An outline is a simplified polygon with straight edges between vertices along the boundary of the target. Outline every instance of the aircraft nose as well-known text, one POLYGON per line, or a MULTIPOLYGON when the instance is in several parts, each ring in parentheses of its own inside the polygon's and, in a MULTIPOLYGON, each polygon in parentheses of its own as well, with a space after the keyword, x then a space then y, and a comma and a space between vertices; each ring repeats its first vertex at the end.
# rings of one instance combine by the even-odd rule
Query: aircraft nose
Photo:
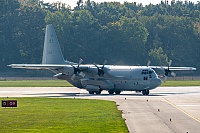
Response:
POLYGON ((159 78, 155 78, 151 79, 151 84, 156 86, 160 86, 162 83, 161 79, 159 78))

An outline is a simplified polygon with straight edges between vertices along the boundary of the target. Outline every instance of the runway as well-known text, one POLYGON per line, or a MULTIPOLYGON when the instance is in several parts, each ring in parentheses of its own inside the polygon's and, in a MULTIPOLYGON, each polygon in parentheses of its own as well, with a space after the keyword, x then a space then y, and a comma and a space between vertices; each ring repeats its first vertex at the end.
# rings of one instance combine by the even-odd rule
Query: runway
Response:
POLYGON ((150 96, 144 96, 140 93, 130 92, 126 91, 121 93, 121 95, 108 95, 108 91, 103 91, 101 95, 91 95, 85 90, 80 89, 73 87, 0 87, 0 97, 50 97, 73 98, 98 99, 108 100, 115 101, 117 105, 119 110, 122 110, 123 114, 122 115, 126 123, 128 128, 131 133, 153 133, 157 132, 168 133, 200 133, 200 86, 196 87, 158 87, 157 89, 150 91, 150 96))

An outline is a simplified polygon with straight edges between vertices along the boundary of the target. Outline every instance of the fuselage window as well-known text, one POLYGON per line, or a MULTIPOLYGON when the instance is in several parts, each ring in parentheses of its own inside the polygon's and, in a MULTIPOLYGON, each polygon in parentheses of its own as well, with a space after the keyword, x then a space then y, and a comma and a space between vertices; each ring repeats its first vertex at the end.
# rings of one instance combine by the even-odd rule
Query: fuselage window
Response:
POLYGON ((134 85, 138 85, 138 82, 134 82, 134 85))
POLYGON ((144 77, 143 80, 148 80, 148 77, 144 77))

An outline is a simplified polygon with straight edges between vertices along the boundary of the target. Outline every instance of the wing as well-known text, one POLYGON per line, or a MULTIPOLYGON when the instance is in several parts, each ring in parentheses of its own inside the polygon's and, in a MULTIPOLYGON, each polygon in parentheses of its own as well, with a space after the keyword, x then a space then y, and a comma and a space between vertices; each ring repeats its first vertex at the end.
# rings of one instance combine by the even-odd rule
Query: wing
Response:
POLYGON ((155 69, 163 69, 167 70, 169 68, 170 71, 193 71, 197 69, 193 67, 168 67, 154 66, 149 66, 150 68, 155 69))
POLYGON ((35 70, 33 69, 37 70, 41 69, 46 70, 56 70, 61 69, 67 67, 71 67, 71 65, 61 65, 47 64, 10 64, 12 65, 7 65, 11 67, 12 68, 16 68, 27 69, 31 69, 35 70))
POLYGON ((82 72, 90 76, 94 76, 98 74, 98 69, 93 65, 82 65, 72 64, 68 65, 70 64, 65 65, 64 63, 64 65, 56 64, 12 64, 7 66, 10 66, 8 67, 15 68, 25 69, 38 70, 49 70, 57 74, 71 75, 72 76, 73 74, 78 75, 82 72))
POLYGON ((197 69, 193 67, 168 67, 154 66, 148 66, 151 68, 159 75, 162 76, 168 76, 168 74, 174 75, 176 74, 172 72, 174 71, 193 71, 197 69))
MULTIPOLYGON (((193 71, 197 69, 193 67, 192 67, 169 67, 169 70, 174 71, 193 71)), ((165 69, 168 69, 168 67, 165 67, 165 69)))

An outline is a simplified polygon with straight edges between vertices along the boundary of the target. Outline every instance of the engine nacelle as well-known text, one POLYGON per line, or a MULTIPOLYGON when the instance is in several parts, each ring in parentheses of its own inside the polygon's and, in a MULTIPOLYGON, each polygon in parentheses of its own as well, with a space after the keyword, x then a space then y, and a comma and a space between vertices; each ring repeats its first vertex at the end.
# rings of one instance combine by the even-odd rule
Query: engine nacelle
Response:
POLYGON ((53 76, 61 80, 66 80, 67 79, 67 75, 60 73, 57 74, 53 76))
POLYGON ((71 75, 75 74, 74 73, 74 69, 73 66, 68 66, 70 65, 66 66, 60 69, 58 69, 59 72, 68 76, 71 75))
POLYGON ((90 67, 85 71, 83 72, 86 73, 87 75, 94 76, 98 75, 98 68, 94 66, 95 67, 90 67))

